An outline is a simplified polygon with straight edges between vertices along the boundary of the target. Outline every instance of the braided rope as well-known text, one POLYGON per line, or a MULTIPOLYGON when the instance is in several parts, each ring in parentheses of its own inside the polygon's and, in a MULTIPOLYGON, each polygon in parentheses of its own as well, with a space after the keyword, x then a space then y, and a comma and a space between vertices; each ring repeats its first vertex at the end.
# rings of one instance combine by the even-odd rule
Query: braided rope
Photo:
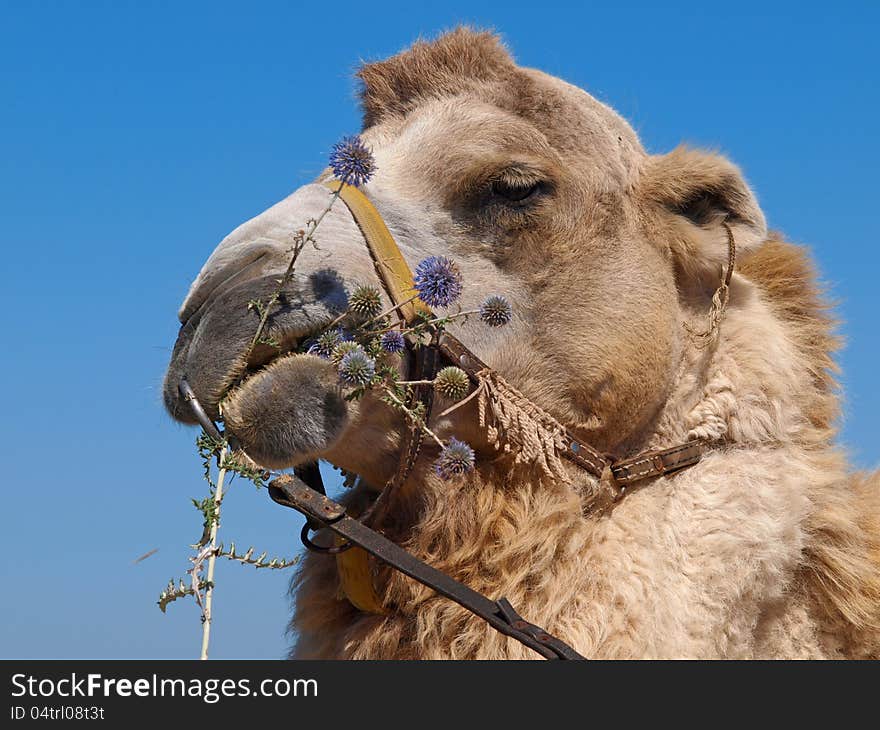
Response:
POLYGON ((730 226, 726 220, 721 222, 726 232, 728 240, 728 264, 720 285, 713 294, 712 301, 709 312, 707 328, 701 332, 696 331, 685 322, 684 327, 697 341, 697 347, 702 349, 710 345, 716 338, 729 301, 729 288, 736 261, 736 248, 734 235, 730 226))

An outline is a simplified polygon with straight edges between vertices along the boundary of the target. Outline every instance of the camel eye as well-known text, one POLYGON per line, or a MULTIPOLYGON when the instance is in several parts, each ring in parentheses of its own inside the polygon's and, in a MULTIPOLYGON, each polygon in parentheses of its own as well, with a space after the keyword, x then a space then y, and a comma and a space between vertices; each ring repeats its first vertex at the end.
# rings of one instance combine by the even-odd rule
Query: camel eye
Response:
POLYGON ((525 202, 539 191, 541 187, 541 183, 510 182, 501 180, 498 180, 492 183, 492 193, 496 196, 502 198, 507 201, 518 203, 525 202))

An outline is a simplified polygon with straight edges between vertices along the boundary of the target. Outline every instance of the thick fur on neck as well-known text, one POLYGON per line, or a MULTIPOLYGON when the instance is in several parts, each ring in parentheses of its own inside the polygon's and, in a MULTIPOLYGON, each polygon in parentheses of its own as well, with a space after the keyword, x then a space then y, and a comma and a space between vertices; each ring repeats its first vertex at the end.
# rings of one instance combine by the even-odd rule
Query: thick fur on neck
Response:
MULTIPOLYGON (((482 465, 470 479, 450 486, 429 474, 430 453, 423 456, 414 483, 387 532, 417 556, 490 597, 506 596, 526 618, 545 627, 590 657, 829 657, 876 656, 880 650, 880 509, 877 479, 847 474, 844 461, 832 443, 837 400, 831 355, 838 342, 808 259, 800 248, 772 238, 742 262, 720 338, 712 348, 688 348, 674 393, 644 446, 660 446, 697 436, 714 443, 714 449, 697 467, 639 488, 601 520, 583 518, 576 485, 589 477, 572 470, 575 488, 543 480, 501 461, 482 465)), ((292 656, 354 658, 532 658, 531 652, 446 600, 388 568, 377 568, 376 580, 391 611, 386 617, 360 614, 340 595, 334 560, 309 554, 294 582, 297 642, 292 656)))

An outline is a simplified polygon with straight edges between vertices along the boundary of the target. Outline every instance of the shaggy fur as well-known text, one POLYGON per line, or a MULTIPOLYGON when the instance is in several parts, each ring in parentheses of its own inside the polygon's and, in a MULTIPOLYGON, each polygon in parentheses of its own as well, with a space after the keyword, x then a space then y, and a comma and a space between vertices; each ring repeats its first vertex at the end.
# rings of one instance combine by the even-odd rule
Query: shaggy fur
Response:
MULTIPOLYGON (((455 257, 466 277, 465 309, 489 293, 504 293, 515 306, 512 325, 492 331, 473 323, 457 326, 456 334, 515 387, 597 448, 623 456, 700 437, 711 446, 708 455, 692 469, 639 486, 602 518, 584 514, 583 498, 594 490, 593 478, 570 466, 565 481, 498 451, 478 424, 476 400, 430 425, 438 434, 466 439, 478 452, 478 470, 460 483, 439 482, 429 467, 437 452, 427 445, 382 530, 417 556, 489 596, 506 596, 524 616, 554 632, 588 657, 870 657, 880 655, 880 478, 851 472, 834 442, 840 397, 834 379, 835 325, 805 250, 767 232, 762 209, 738 168, 720 156, 686 148, 649 156, 625 120, 578 88, 516 64, 494 36, 462 29, 361 69, 365 138, 374 150, 379 172, 366 188, 411 264, 431 253, 455 257), (700 338, 728 251, 724 222, 733 230, 738 254, 726 314, 713 338, 700 338), (497 192, 498 181, 534 189, 527 201, 513 204, 497 192)), ((210 257, 180 312, 184 323, 166 381, 166 402, 174 417, 188 419, 174 387, 185 373, 212 414, 227 383, 255 370, 223 403, 228 425, 251 455, 268 466, 291 465, 319 456, 363 476, 362 485, 345 495, 353 513, 363 509, 396 467, 403 421, 373 398, 346 404, 328 370, 311 357, 286 355, 265 366, 266 352, 240 363, 240 344, 255 323, 246 301, 285 266, 289 231, 321 211, 327 190, 311 184, 234 232, 210 257)), ((390 612, 383 616, 361 614, 341 595, 334 560, 309 553, 294 582, 296 657, 371 658, 528 658, 532 653, 399 573, 375 564, 375 584, 390 612)), ((291 344, 330 321, 355 282, 376 279, 363 240, 347 212, 336 208, 321 226, 321 250, 306 249, 273 332, 291 344)))

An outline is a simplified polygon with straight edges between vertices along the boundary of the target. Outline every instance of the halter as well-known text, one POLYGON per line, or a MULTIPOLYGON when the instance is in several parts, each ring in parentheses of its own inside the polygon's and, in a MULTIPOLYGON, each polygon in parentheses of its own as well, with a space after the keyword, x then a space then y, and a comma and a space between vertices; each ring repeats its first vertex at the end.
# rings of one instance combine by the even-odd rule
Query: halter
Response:
MULTIPOLYGON (((407 339, 407 353, 412 380, 432 380, 442 364, 450 364, 461 368, 478 388, 491 378, 503 382, 505 390, 527 405, 538 420, 551 425, 557 430, 558 455, 600 480, 598 491, 589 497, 584 507, 587 512, 602 513, 624 497, 630 487, 646 480, 674 473, 698 463, 706 449, 703 441, 693 440, 670 448, 645 452, 620 460, 602 453, 577 437, 546 412, 507 383, 453 335, 444 330, 428 344, 414 349, 407 339)), ((338 195, 346 205, 364 237, 376 270, 386 292, 406 325, 413 325, 422 316, 434 317, 431 311, 419 298, 411 299, 414 289, 412 272, 381 215, 366 195, 356 187, 329 180, 323 184, 338 195)), ((381 614, 386 612, 375 590, 367 556, 359 547, 336 553, 341 587, 351 603, 362 611, 381 614)), ((379 524, 396 494, 412 472, 423 443, 423 432, 417 425, 405 430, 397 469, 362 520, 374 526, 379 524)), ((430 418, 433 406, 433 387, 423 384, 413 387, 413 399, 423 404, 426 423, 430 418)))
MULTIPOLYGON (((414 290, 412 273, 397 244, 378 211, 364 193, 355 187, 329 181, 324 184, 338 194, 350 211, 365 239, 377 272, 388 296, 396 306, 407 326, 414 324, 420 315, 435 316, 419 298, 409 301, 414 290)), ((666 475, 696 464, 704 454, 705 446, 702 441, 694 440, 666 449, 644 452, 621 461, 600 452, 563 427, 565 447, 559 455, 604 482, 612 491, 608 496, 615 502, 624 496, 629 485, 648 479, 666 475)), ((500 377, 454 336, 444 331, 428 345, 419 347, 418 352, 428 351, 427 355, 415 358, 416 373, 411 379, 430 381, 441 362, 462 368, 474 384, 478 384, 488 375, 500 377)), ((408 430, 399 469, 388 485, 406 479, 414 464, 421 440, 413 435, 420 430, 416 428, 408 430)), ((552 416, 505 383, 518 397, 530 403, 532 409, 548 421, 557 423, 552 416)), ((430 386, 419 386, 423 391, 416 394, 422 401, 433 392, 430 386)), ((432 403, 427 401, 425 421, 430 417, 432 403)))
MULTIPOLYGON (((283 475, 270 482, 269 495, 276 503, 299 510, 307 518, 300 537, 308 549, 335 555, 341 588, 351 605, 364 612, 381 615, 388 613, 374 586, 371 555, 429 587, 487 621, 494 628, 550 659, 584 659, 571 647, 518 615, 506 598, 493 601, 421 561, 382 535, 377 529, 402 484, 409 478, 421 451, 424 436, 421 427, 412 424, 405 430, 397 469, 366 513, 357 520, 346 513, 346 507, 327 498, 316 462, 296 468, 294 475, 283 475), (317 545, 309 538, 310 531, 325 528, 334 533, 336 541, 330 548, 317 545)), ((408 336, 406 351, 411 379, 431 382, 442 364, 451 364, 463 370, 484 398, 491 387, 524 410, 529 418, 549 435, 544 441, 559 456, 598 479, 598 490, 584 499, 584 512, 601 515, 628 494, 631 486, 693 466, 701 459, 707 447, 700 439, 618 460, 591 447, 508 383, 454 336, 444 330, 434 335, 430 343, 416 348, 408 336)), ((423 316, 434 317, 430 309, 418 298, 412 299, 414 288, 412 272, 378 210, 358 188, 330 180, 323 183, 343 200, 363 235, 382 285, 406 325, 413 325, 423 316)), ((204 429, 211 434, 220 435, 184 379, 178 388, 204 429)), ((425 423, 429 421, 433 407, 433 386, 419 383, 412 388, 412 400, 422 403, 425 423)), ((727 226, 731 256, 721 294, 726 295, 735 255, 732 233, 727 226)), ((485 402, 481 400, 481 422, 485 416, 485 402)))

